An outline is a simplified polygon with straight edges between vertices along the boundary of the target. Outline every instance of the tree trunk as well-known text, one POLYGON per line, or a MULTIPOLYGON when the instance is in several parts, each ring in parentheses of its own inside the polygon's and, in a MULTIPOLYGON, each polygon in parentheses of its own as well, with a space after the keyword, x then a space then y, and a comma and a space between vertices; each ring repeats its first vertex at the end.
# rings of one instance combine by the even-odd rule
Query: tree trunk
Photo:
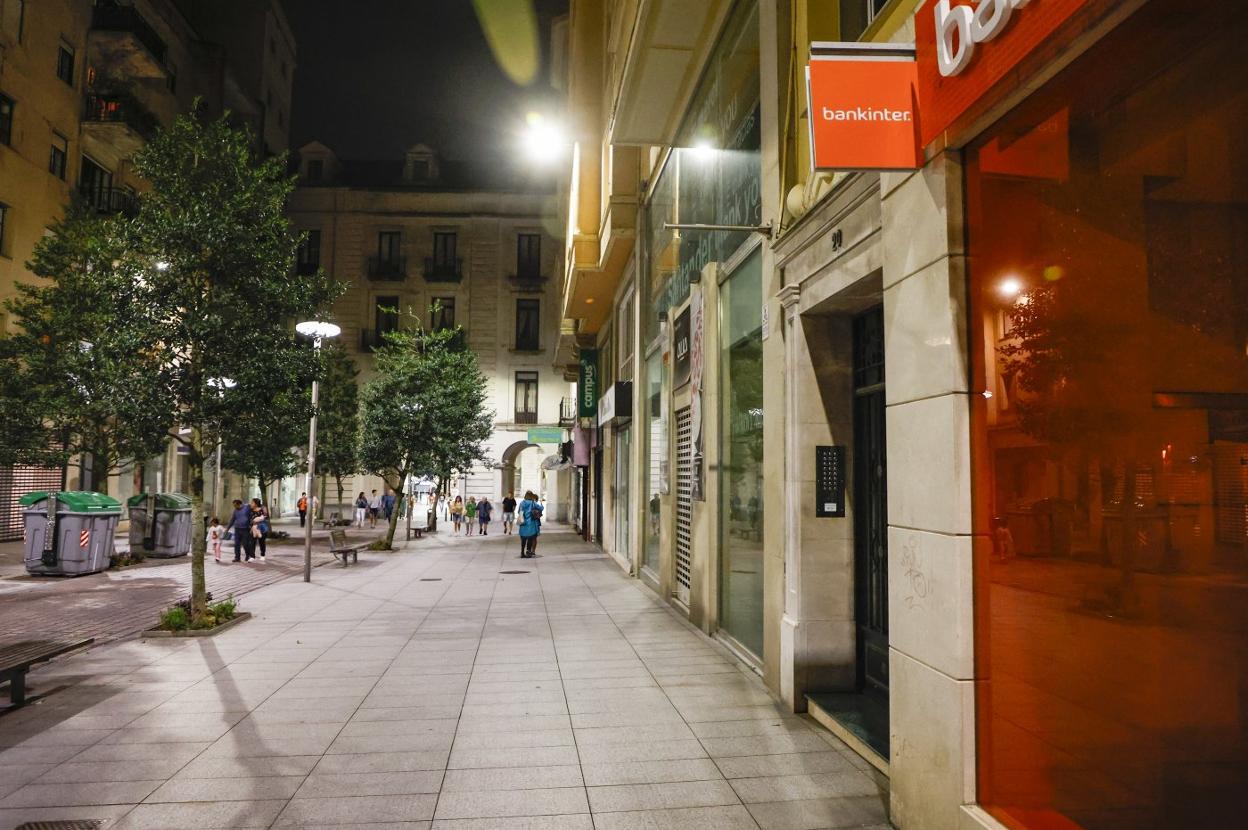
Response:
POLYGON ((195 428, 192 433, 192 440, 188 457, 191 504, 191 564, 192 584, 191 588, 192 622, 197 623, 202 621, 207 611, 207 596, 205 570, 206 537, 203 528, 204 505, 203 496, 203 466, 202 437, 199 429, 195 428))
MULTIPOLYGON (((341 475, 335 475, 335 479, 337 491, 337 503, 341 514, 341 509, 343 505, 344 492, 343 479, 341 475)), ((341 515, 340 518, 344 518, 341 515)))
POLYGON ((407 477, 407 471, 401 471, 398 477, 397 484, 390 479, 383 477, 383 479, 396 496, 396 501, 389 520, 385 540, 386 549, 392 548, 405 485, 407 477))
MULTIPOLYGON (((319 498, 319 509, 323 510, 327 490, 326 477, 321 475, 319 478, 320 489, 319 498)), ((314 515, 320 511, 314 510, 312 512, 314 520, 320 516, 314 515)))

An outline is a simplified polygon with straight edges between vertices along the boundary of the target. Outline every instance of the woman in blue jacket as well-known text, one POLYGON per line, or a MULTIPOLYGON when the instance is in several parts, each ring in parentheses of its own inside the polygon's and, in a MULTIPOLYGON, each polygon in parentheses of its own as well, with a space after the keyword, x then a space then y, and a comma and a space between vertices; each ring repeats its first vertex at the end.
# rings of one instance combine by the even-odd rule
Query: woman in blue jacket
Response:
POLYGON ((543 509, 535 494, 531 491, 526 491, 524 500, 519 504, 519 512, 520 516, 519 533, 521 540, 521 558, 534 558, 535 554, 537 538, 540 533, 541 520, 543 509))

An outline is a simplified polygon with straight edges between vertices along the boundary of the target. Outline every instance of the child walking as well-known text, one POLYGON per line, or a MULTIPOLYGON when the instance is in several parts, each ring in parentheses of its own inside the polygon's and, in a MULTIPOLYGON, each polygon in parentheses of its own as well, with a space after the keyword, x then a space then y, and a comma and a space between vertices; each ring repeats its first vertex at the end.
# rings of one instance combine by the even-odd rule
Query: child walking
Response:
POLYGON ((221 525, 218 517, 214 516, 211 520, 211 524, 207 532, 206 540, 209 548, 216 562, 220 563, 225 528, 221 525))

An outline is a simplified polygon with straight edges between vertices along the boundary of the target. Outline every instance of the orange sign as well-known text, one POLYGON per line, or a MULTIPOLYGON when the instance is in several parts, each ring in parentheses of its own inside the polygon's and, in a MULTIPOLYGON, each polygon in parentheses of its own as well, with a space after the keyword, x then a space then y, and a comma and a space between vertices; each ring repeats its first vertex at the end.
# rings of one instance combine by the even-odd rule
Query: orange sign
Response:
POLYGON ((1054 33, 1090 0, 926 0, 915 14, 915 44, 919 73, 919 88, 923 106, 921 145, 926 146, 944 132, 1054 33))
POLYGON ((808 102, 814 167, 818 170, 893 170, 914 169, 921 166, 918 141, 917 66, 913 60, 881 58, 813 58, 808 67, 808 102))

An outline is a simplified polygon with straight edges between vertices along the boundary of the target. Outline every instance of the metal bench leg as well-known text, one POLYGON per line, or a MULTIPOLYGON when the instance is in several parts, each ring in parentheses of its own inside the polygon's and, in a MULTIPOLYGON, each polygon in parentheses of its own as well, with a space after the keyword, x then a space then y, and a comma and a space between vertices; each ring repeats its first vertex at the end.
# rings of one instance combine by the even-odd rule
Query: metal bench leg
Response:
POLYGON ((11 702, 14 707, 26 704, 26 669, 19 669, 10 674, 10 692, 11 702))

